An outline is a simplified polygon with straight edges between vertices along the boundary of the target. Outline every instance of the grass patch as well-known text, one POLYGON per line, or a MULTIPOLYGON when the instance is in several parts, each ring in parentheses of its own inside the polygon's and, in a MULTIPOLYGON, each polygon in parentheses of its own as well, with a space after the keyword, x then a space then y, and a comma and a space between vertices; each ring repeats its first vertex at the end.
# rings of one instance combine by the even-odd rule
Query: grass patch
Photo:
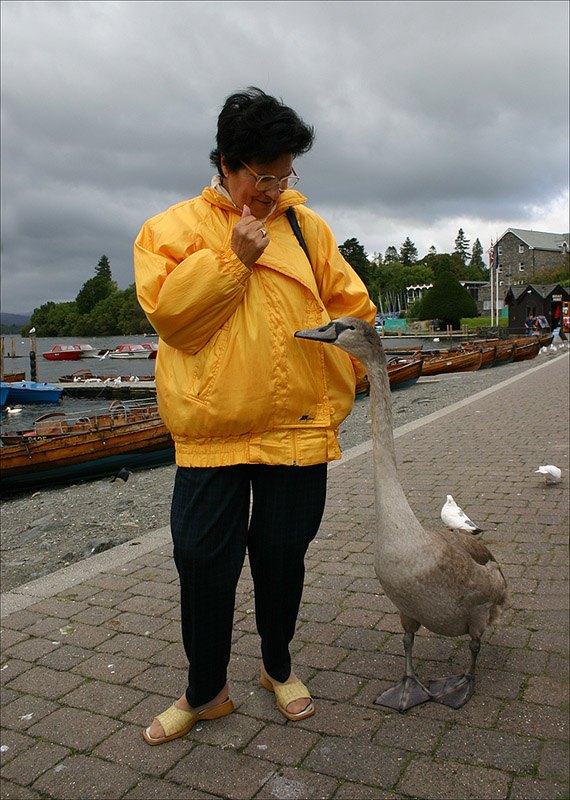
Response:
MULTIPOLYGON (((491 325, 491 321, 490 316, 486 317, 462 318, 460 321, 462 326, 466 324, 469 328, 490 327, 491 325)), ((499 317, 498 325, 504 327, 508 327, 508 317, 499 317)), ((498 324, 494 321, 494 327, 498 324)))

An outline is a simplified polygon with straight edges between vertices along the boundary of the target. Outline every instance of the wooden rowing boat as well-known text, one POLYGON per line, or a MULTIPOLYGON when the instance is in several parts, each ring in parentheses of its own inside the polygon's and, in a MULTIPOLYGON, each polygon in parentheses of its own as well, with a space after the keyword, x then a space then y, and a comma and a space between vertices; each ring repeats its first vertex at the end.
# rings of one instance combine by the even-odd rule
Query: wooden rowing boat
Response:
POLYGON ((408 387, 416 383, 422 374, 424 361, 422 355, 418 355, 412 360, 402 362, 398 359, 396 362, 388 363, 387 368, 390 385, 390 390, 394 390, 408 387))
POLYGON ((527 339, 521 339, 516 342, 513 358, 514 362, 535 358, 538 354, 541 344, 540 339, 536 338, 530 341, 527 339))
POLYGON ((25 372, 19 372, 17 373, 6 373, 1 376, 1 381, 3 382, 10 383, 24 381, 25 379, 25 372))
POLYGON ((488 345, 486 346, 482 346, 478 349, 480 349, 482 355, 482 359, 480 369, 484 369, 489 368, 495 365, 496 358, 497 354, 497 345, 488 345))
MULTIPOLYGON (((422 372, 423 360, 419 351, 413 359, 404 359, 394 356, 388 361, 387 368, 390 386, 390 390, 405 388, 412 385, 417 382, 422 372)), ((370 385, 367 376, 356 385, 355 396, 359 398, 369 394, 370 390, 370 385)))
POLYGON ((87 417, 70 417, 58 412, 39 417, 29 431, 7 431, 1 435, 0 460, 2 491, 18 490, 95 478, 115 474, 123 467, 134 469, 168 463, 174 461, 174 444, 159 414, 157 404, 114 401, 106 412, 87 417))
POLYGON ((515 342, 509 341, 496 344, 496 354, 495 361, 493 366, 499 366, 512 362, 515 349, 515 342))
POLYGON ((480 349, 469 352, 455 352, 431 354, 424 352, 423 355, 424 362, 421 376, 425 376, 455 372, 475 371, 480 368, 482 361, 482 353, 480 349))
POLYGON ((464 352, 473 352, 480 351, 482 355, 481 365, 480 365, 479 369, 484 369, 494 366, 497 352, 497 344, 493 341, 488 343, 483 340, 479 341, 471 342, 465 342, 458 348, 452 351, 455 353, 464 352))

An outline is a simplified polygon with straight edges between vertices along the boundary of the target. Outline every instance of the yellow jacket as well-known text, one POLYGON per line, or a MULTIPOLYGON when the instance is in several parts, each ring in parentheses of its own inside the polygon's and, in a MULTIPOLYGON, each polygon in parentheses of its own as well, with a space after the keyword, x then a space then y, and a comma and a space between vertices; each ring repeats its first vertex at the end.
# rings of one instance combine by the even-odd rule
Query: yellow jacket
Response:
POLYGON ((160 412, 175 441, 177 465, 205 467, 250 463, 311 465, 341 457, 336 434, 339 425, 352 409, 356 378, 363 374, 363 367, 337 348, 294 338, 295 331, 325 324, 332 318, 351 315, 374 321, 375 308, 362 281, 341 256, 328 226, 302 203, 307 199, 295 190, 285 191, 265 224, 271 241, 250 271, 229 247, 233 226, 240 220, 240 212, 222 195, 207 187, 200 196, 176 205, 146 222, 135 242, 134 259, 138 300, 160 338, 156 367, 156 381, 160 412), (284 211, 294 206, 312 261, 312 268, 291 229, 284 211))

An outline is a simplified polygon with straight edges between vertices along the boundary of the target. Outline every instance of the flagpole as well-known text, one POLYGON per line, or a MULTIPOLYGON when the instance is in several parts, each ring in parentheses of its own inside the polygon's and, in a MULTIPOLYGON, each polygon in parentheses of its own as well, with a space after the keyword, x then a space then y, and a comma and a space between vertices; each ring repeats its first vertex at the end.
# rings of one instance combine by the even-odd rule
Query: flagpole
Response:
POLYGON ((495 318, 497 322, 497 331, 499 327, 499 266, 497 263, 497 267, 495 270, 495 280, 497 281, 497 285, 495 287, 495 301, 497 305, 495 314, 495 318))
POLYGON ((497 242, 499 241, 499 237, 497 235, 495 238, 495 257, 493 260, 495 263, 495 279, 497 283, 495 287, 495 302, 497 306, 495 313, 495 317, 497 325, 497 331, 499 327, 499 253, 499 249, 497 246, 497 242))
POLYGON ((491 247, 489 252, 490 270, 490 326, 493 327, 494 307, 494 258, 493 243, 491 239, 491 247))

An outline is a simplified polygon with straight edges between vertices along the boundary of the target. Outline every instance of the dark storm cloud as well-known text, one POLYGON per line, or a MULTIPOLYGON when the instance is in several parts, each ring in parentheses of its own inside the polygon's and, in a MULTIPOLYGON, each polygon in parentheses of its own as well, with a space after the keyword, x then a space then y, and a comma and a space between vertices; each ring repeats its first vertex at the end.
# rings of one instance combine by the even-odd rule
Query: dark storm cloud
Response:
POLYGON ((281 97, 317 128, 315 149, 297 163, 310 205, 328 220, 339 242, 355 235, 371 253, 399 243, 409 234, 422 256, 432 242, 440 249, 452 249, 458 226, 488 247, 490 237, 511 226, 560 231, 567 227, 567 16, 566 2, 534 2, 34 2, 11 2, 3 5, 2 52, 3 198, 2 309, 25 312, 48 300, 72 300, 105 252, 121 289, 132 283, 132 242, 144 220, 176 202, 199 192, 212 176, 207 154, 213 146, 216 118, 224 98, 235 89, 254 84, 281 97))

